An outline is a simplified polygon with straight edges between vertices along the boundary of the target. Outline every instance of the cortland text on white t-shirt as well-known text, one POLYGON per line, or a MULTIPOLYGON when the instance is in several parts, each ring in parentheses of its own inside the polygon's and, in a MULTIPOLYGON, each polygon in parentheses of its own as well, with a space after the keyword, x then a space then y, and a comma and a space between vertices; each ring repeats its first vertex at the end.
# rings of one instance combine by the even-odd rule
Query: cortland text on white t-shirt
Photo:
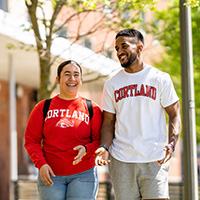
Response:
POLYGON ((116 103, 121 100, 125 98, 140 96, 145 96, 150 98, 154 100, 156 99, 157 88, 156 90, 156 88, 149 85, 147 85, 141 84, 140 88, 138 84, 132 84, 134 85, 130 85, 126 86, 114 91, 114 94, 116 103))

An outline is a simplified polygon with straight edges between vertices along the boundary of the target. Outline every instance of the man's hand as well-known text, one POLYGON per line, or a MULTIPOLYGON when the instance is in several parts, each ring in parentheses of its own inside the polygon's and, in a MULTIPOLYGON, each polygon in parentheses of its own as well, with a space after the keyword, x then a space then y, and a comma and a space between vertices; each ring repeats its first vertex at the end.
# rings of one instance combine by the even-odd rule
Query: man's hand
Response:
POLYGON ((164 159, 156 161, 158 165, 164 164, 171 159, 173 151, 173 149, 171 145, 169 144, 165 146, 164 151, 166 151, 166 154, 164 159))
POLYGON ((108 165, 106 164, 110 163, 110 160, 108 160, 108 156, 109 154, 107 150, 103 147, 98 148, 95 152, 96 156, 96 157, 95 161, 96 165, 102 166, 104 165, 108 165))
POLYGON ((55 175, 53 171, 49 165, 47 164, 46 164, 42 166, 39 171, 42 182, 46 185, 48 185, 53 186, 53 182, 50 177, 50 173, 54 178, 55 176, 55 175))
POLYGON ((74 158, 73 165, 75 165, 79 163, 80 162, 81 162, 82 157, 85 155, 86 151, 85 147, 83 145, 79 145, 75 147, 74 150, 78 151, 78 155, 74 158))

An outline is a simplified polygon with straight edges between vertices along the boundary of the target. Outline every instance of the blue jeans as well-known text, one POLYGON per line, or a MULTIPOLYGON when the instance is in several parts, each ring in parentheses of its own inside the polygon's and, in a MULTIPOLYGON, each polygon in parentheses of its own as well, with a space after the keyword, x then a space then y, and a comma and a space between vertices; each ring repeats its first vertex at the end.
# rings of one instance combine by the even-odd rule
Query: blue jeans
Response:
POLYGON ((51 177, 52 181, 54 182, 53 186, 49 186, 44 184, 41 180, 40 175, 38 177, 38 188, 40 199, 41 200, 91 200, 95 200, 97 195, 98 187, 98 179, 97 168, 96 166, 94 167, 81 173, 75 174, 74 175, 62 176, 51 177))

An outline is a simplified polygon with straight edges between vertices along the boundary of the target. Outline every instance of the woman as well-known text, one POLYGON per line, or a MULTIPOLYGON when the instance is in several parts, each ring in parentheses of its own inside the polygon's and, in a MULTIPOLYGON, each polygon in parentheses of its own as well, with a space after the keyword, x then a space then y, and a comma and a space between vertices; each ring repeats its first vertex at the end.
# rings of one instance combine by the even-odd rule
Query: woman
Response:
POLYGON ((58 66, 56 81, 60 86, 60 93, 52 99, 45 120, 43 117, 43 110, 45 99, 36 105, 31 113, 25 133, 25 147, 28 153, 35 165, 39 170, 38 181, 38 187, 40 198, 42 200, 73 200, 82 199, 93 200, 96 198, 98 187, 98 178, 97 171, 94 160, 95 160, 95 150, 99 147, 100 133, 100 129, 102 121, 102 112, 99 106, 92 102, 93 110, 93 116, 91 122, 90 120, 85 98, 78 95, 79 88, 82 84, 82 71, 80 65, 74 61, 69 60, 62 63, 58 66))

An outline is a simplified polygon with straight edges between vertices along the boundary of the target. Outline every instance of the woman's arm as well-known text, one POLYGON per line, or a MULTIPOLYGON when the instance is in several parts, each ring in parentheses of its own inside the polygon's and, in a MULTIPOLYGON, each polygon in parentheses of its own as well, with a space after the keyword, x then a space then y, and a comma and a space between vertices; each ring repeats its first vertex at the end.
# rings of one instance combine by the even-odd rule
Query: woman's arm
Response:
POLYGON ((37 104, 32 111, 29 118, 25 133, 25 141, 24 146, 26 149, 31 159, 37 168, 39 169, 45 164, 47 164, 43 154, 41 142, 42 142, 43 135, 42 134, 44 120, 43 122, 43 115, 42 108, 43 110, 44 101, 37 104))

